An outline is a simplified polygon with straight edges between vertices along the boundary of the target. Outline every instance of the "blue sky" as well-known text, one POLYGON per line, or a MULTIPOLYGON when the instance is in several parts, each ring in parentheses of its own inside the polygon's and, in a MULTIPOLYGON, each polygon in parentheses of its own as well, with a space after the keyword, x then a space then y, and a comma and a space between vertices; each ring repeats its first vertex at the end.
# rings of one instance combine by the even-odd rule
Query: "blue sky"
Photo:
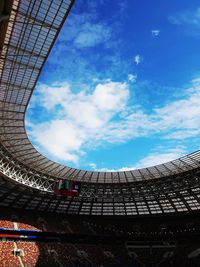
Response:
POLYGON ((66 22, 46 63, 29 106, 26 116, 26 126, 29 137, 37 149, 51 159, 69 166, 91 170, 125 170, 149 166, 171 160, 199 149, 200 109, 200 1, 176 0, 163 1, 157 0, 112 0, 85 1, 77 0, 66 22))

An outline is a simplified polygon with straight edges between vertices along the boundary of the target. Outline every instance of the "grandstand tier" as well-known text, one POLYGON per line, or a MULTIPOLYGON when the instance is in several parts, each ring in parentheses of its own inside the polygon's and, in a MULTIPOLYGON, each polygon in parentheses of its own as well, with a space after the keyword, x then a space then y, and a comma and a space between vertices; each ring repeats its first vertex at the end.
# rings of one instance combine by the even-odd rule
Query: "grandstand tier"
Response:
POLYGON ((112 216, 72 216, 58 215, 55 222, 55 215, 52 213, 25 211, 22 209, 10 209, 0 208, 0 258, 1 266, 50 266, 73 266, 88 267, 94 266, 98 267, 103 266, 133 266, 137 267, 152 266, 180 266, 179 263, 184 267, 195 266, 199 266, 200 262, 200 250, 199 246, 200 230, 200 217, 198 214, 177 216, 164 216, 151 219, 151 225, 148 218, 138 218, 120 216, 114 219, 112 216), (44 236, 42 238, 33 238, 38 235, 44 236), (6 235, 5 232, 6 228, 10 233, 6 235), (14 235, 12 238, 11 231, 14 235))

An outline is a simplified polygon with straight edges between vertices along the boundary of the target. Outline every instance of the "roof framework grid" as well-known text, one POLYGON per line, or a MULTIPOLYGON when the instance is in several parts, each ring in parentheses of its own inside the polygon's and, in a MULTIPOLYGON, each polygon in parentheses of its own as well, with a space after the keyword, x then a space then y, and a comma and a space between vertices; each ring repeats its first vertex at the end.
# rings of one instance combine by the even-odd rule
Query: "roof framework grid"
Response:
POLYGON ((153 180, 161 178, 174 177, 192 170, 199 168, 200 155, 199 151, 167 163, 143 169, 124 172, 99 172, 85 171, 63 166, 46 158, 37 151, 30 142, 26 133, 24 120, 27 107, 41 71, 59 32, 73 5, 74 0, 54 0, 50 1, 44 0, 30 1, 22 0, 6 1, 4 0, 0 12, 8 17, 4 20, 0 22, 0 29, 2 29, 0 36, 0 46, 1 50, 0 65, 0 143, 13 158, 16 162, 20 162, 28 169, 32 168, 33 172, 38 172, 38 176, 48 179, 67 178, 89 183, 116 184, 133 183, 133 182, 153 180))

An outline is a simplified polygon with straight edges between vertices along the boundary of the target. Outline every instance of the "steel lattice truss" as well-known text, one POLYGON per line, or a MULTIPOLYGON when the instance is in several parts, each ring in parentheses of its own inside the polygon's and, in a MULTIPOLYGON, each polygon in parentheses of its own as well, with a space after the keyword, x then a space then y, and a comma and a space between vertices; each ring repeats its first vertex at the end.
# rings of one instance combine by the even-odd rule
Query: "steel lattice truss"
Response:
POLYGON ((59 32, 73 5, 74 0, 35 0, 31 1, 21 0, 1 0, 0 5, 0 158, 0 172, 3 176, 0 198, 2 205, 8 206, 17 205, 28 208, 79 214, 118 214, 135 215, 198 210, 200 208, 199 201, 200 194, 199 181, 200 151, 191 154, 170 162, 147 168, 123 172, 95 172, 76 169, 64 166, 50 160, 39 153, 30 142, 27 136, 25 126, 25 114, 27 107, 41 71, 59 32), (54 195, 53 188, 56 179, 69 178, 82 182, 80 198, 73 198, 63 199, 54 195))
MULTIPOLYGON (((88 183, 83 184, 80 197, 72 197, 66 198, 57 196, 53 193, 33 189, 33 188, 21 185, 15 182, 11 183, 7 177, 1 177, 0 182, 0 200, 1 206, 16 208, 68 214, 87 215, 127 215, 136 216, 169 214, 186 212, 189 213, 200 210, 200 172, 193 173, 191 172, 183 177, 176 177, 173 183, 170 178, 164 181, 149 181, 130 184, 132 185, 122 184, 120 186, 116 185, 90 184, 88 187, 88 183)), ((13 169, 7 170, 6 176, 9 172, 13 173, 13 169)), ((0 169, 2 172, 2 165, 0 162, 0 169)))

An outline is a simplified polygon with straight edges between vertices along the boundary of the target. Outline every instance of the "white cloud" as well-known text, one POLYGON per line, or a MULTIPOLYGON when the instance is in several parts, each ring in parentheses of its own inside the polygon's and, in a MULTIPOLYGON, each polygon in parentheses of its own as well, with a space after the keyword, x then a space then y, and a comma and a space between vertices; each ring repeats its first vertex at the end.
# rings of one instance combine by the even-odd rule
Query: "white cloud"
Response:
POLYGON ((140 55, 138 54, 134 57, 134 61, 136 65, 139 65, 141 63, 142 59, 140 55))
POLYGON ((154 29, 152 30, 151 31, 152 37, 154 37, 154 38, 159 36, 160 34, 160 30, 158 29, 154 29))
POLYGON ((94 170, 98 169, 97 168, 97 165, 95 163, 91 163, 87 165, 92 168, 94 170))
MULTIPOLYGON (((58 105, 62 105, 62 109, 66 118, 72 120, 75 124, 83 127, 89 129, 96 129, 102 127, 111 119, 113 115, 119 112, 123 111, 127 100, 129 96, 128 85, 125 83, 108 82, 104 83, 97 84, 93 92, 89 93, 83 91, 79 93, 75 94, 68 90, 68 87, 59 87, 59 97, 55 99, 54 106, 58 105), (63 92, 67 93, 63 96, 63 92), (60 98, 63 100, 58 100, 60 98)), ((52 95, 51 91, 55 92, 55 88, 48 90, 49 94, 48 93, 44 95, 44 102, 48 105, 50 97, 50 103, 51 103, 52 95)))
POLYGON ((65 105, 66 102, 70 101, 69 96, 70 98, 70 87, 68 83, 61 83, 63 84, 48 86, 44 84, 40 84, 38 89, 40 92, 41 96, 42 96, 40 100, 43 107, 44 107, 48 110, 52 110, 56 105, 65 105))
POLYGON ((132 74, 128 74, 128 80, 131 82, 136 82, 137 78, 137 75, 132 74))
POLYGON ((74 43, 76 47, 81 48, 92 47, 102 43, 106 43, 110 38, 111 36, 111 32, 109 27, 104 24, 99 24, 101 23, 96 24, 90 23, 89 22, 80 26, 80 31, 74 40, 74 43))
POLYGON ((183 147, 178 147, 176 148, 167 149, 163 148, 158 148, 157 150, 159 151, 151 153, 131 166, 123 167, 116 169, 102 168, 96 170, 100 171, 113 172, 119 171, 120 172, 125 171, 129 171, 131 170, 144 168, 149 167, 160 164, 168 162, 176 159, 186 154, 186 149, 183 147), (163 150, 166 152, 161 152, 161 150, 163 150))
POLYGON ((101 138, 109 142, 123 142, 129 139, 134 139, 138 137, 146 136, 150 136, 153 134, 161 134, 161 138, 168 139, 178 139, 182 140, 187 138, 196 137, 198 136, 200 127, 200 107, 199 103, 200 95, 200 83, 198 79, 192 81, 191 87, 184 91, 184 95, 178 99, 171 102, 159 108, 155 108, 152 113, 145 113, 140 106, 136 106, 134 110, 129 110, 130 107, 127 105, 125 109, 125 116, 119 121, 110 122, 105 129, 104 127, 105 134, 101 138))
POLYGON ((168 129, 173 130, 176 132, 181 130, 182 132, 187 131, 189 137, 189 133, 190 131, 192 135, 194 134, 194 130, 198 130, 200 127, 200 107, 199 103, 200 93, 200 84, 194 83, 193 81, 192 86, 192 87, 186 90, 186 96, 183 98, 173 102, 163 107, 156 109, 155 110, 155 119, 157 120, 156 124, 159 128, 160 130, 164 130, 168 129))
POLYGON ((61 41, 59 45, 66 45, 67 42, 71 42, 73 46, 73 48, 90 48, 100 44, 105 44, 111 39, 113 31, 112 30, 111 26, 107 23, 105 19, 103 21, 98 19, 97 17, 97 13, 95 12, 89 12, 91 13, 84 12, 80 12, 78 15, 73 13, 71 15, 70 19, 67 23, 67 26, 63 28, 61 33, 57 40, 61 41))
POLYGON ((124 109, 129 96, 128 83, 107 82, 103 84, 97 84, 93 91, 91 93, 84 91, 74 94, 68 84, 55 85, 50 87, 41 84, 39 90, 41 95, 37 97, 40 99, 40 105, 48 111, 52 110, 48 122, 33 124, 28 123, 31 137, 45 150, 50 154, 54 156, 55 159, 72 161, 76 163, 80 152, 82 153, 81 147, 83 144, 95 142, 94 140, 102 139, 102 135, 110 122, 114 116, 121 113, 124 109))
POLYGON ((136 162, 135 168, 142 168, 149 167, 155 165, 160 164, 174 160, 182 156, 186 153, 186 151, 184 147, 176 147, 178 148, 167 149, 163 148, 159 148, 157 152, 149 154, 149 155, 142 159, 137 163, 136 162), (165 151, 166 152, 161 152, 161 150, 165 151))
POLYGON ((200 7, 196 8, 198 9, 192 10, 189 11, 189 10, 181 12, 174 16, 170 16, 170 18, 169 18, 172 23, 179 25, 184 24, 188 24, 193 25, 199 27, 200 25, 200 7))
POLYGON ((176 131, 171 133, 167 136, 164 138, 169 139, 185 140, 186 138, 190 138, 198 136, 200 134, 200 130, 197 129, 193 130, 189 130, 185 129, 187 130, 176 131))
POLYGON ((80 148, 82 144, 82 141, 85 137, 83 132, 78 132, 76 126, 69 122, 69 123, 63 120, 53 120, 48 122, 39 124, 32 126, 31 137, 39 144, 42 149, 46 151, 53 156, 54 159, 59 160, 69 161, 77 163, 79 157, 81 153, 80 148))
POLYGON ((200 35, 199 31, 200 27, 200 7, 195 8, 197 9, 183 11, 173 15, 169 17, 169 21, 173 24, 175 25, 184 27, 183 30, 185 33, 194 36, 198 36, 200 35))
MULTIPOLYGON (((80 157, 89 147, 93 148, 106 143, 119 143, 139 137, 144 137, 159 134, 161 138, 179 140, 198 136, 200 127, 200 107, 199 103, 200 95, 200 79, 196 79, 192 81, 190 88, 186 89, 182 97, 154 110, 150 113, 145 113, 139 105, 129 106, 129 90, 128 83, 122 83, 109 81, 97 84, 92 91, 83 90, 77 93, 73 93, 69 84, 60 84, 48 87, 47 85, 39 85, 38 92, 39 93, 38 100, 41 106, 46 109, 49 114, 46 122, 28 124, 30 136, 35 140, 36 144, 53 156, 57 159, 72 161, 77 163, 80 157)), ((170 160, 179 153, 181 154, 181 150, 171 150, 167 152, 159 154, 158 160, 170 160)), ((156 160, 157 154, 153 154, 138 163, 138 167, 147 164, 154 164, 159 162, 156 160)))
POLYGON ((108 82, 110 83, 102 84, 98 84, 96 87, 92 97, 95 105, 99 109, 103 111, 113 111, 122 110, 124 107, 127 99, 129 95, 128 87, 126 83, 120 83, 108 82))

